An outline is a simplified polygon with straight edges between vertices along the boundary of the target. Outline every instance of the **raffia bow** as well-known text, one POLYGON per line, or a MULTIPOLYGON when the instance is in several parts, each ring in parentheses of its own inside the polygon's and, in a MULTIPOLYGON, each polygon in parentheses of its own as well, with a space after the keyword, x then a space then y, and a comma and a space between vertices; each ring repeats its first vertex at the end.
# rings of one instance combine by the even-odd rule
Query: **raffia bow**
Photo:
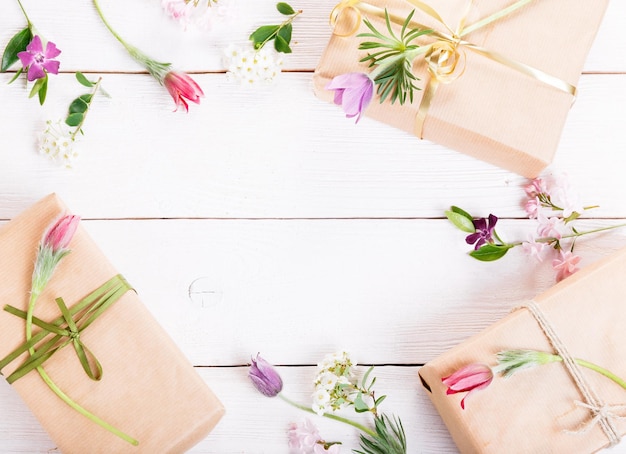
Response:
MULTIPOLYGON (((576 94, 576 87, 566 81, 523 63, 511 59, 504 55, 474 44, 464 39, 469 34, 505 17, 537 0, 518 0, 509 6, 470 25, 466 25, 467 19, 475 0, 469 0, 464 14, 457 27, 450 27, 433 7, 419 0, 405 0, 419 10, 431 17, 441 26, 441 30, 434 30, 424 37, 434 38, 433 42, 419 48, 415 55, 423 55, 431 78, 425 88, 415 121, 415 134, 423 139, 424 125, 432 101, 439 85, 451 83, 463 75, 465 68, 465 50, 473 52, 568 94, 575 98, 576 94)), ((364 14, 382 18, 387 14, 391 22, 402 25, 406 19, 360 0, 344 0, 335 6, 330 15, 330 23, 337 36, 350 36, 358 31, 364 14), (337 29, 337 25, 344 15, 350 12, 356 17, 353 27, 346 32, 337 29)), ((427 29, 431 28, 412 20, 410 24, 413 28, 427 29)))

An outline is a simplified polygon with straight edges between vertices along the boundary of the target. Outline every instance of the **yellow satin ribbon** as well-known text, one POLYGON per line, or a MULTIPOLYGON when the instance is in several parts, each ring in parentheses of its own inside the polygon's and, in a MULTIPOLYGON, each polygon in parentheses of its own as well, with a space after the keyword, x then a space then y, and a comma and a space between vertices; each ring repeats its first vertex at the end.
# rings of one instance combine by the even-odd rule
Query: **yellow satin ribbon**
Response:
MULTIPOLYGON (((518 0, 507 7, 468 26, 464 25, 475 0, 468 0, 467 8, 455 30, 442 19, 435 9, 420 0, 405 0, 409 3, 441 24, 446 32, 434 30, 426 36, 435 37, 434 42, 420 48, 420 54, 424 54, 424 59, 431 77, 425 89, 416 117, 415 134, 422 139, 424 126, 429 109, 438 87, 441 83, 448 84, 462 76, 465 70, 465 50, 469 50, 566 93, 576 96, 576 87, 565 81, 540 70, 464 40, 463 37, 511 14, 521 8, 536 0, 518 0)), ((350 10, 355 16, 355 25, 348 33, 334 32, 338 36, 352 36, 359 28, 364 14, 385 18, 385 10, 359 0, 342 0, 332 11, 330 17, 331 26, 335 29, 343 14, 350 10)), ((407 19, 392 13, 387 13, 391 22, 402 26, 407 19)), ((427 29, 432 28, 411 20, 410 25, 414 28, 427 29)))

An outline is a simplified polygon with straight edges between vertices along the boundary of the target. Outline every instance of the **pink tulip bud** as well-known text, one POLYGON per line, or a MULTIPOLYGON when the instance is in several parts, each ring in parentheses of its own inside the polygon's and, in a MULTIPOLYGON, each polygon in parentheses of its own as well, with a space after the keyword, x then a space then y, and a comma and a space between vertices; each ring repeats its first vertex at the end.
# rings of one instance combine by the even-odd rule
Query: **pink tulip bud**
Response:
POLYGON ((473 392, 488 387, 493 379, 493 372, 491 368, 484 364, 473 363, 463 367, 451 375, 447 377, 442 378, 442 382, 448 387, 446 394, 448 395, 463 392, 469 392, 461 401, 461 408, 465 409, 465 399, 473 392))
POLYGON ((56 221, 49 229, 44 236, 42 243, 44 247, 49 247, 54 252, 67 248, 77 229, 81 217, 74 215, 65 215, 56 221))
POLYGON ((183 72, 171 71, 164 76, 163 82, 168 91, 175 102, 177 107, 184 107, 185 111, 188 111, 188 105, 185 99, 198 104, 200 103, 200 98, 204 97, 204 94, 202 90, 194 80, 187 74, 183 72))
POLYGON ((257 354, 256 359, 252 358, 252 363, 249 370, 249 377, 259 392, 268 397, 273 397, 277 395, 282 391, 283 383, 281 378, 277 371, 265 360, 257 354))

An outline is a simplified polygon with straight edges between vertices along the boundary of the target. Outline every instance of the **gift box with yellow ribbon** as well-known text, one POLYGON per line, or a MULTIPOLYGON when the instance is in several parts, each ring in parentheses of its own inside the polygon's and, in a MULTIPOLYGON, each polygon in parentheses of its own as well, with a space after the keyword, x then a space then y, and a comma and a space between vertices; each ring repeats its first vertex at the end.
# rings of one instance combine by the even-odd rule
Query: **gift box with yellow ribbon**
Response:
POLYGON ((0 267, 0 327, 0 370, 35 415, 62 453, 165 453, 184 452, 206 437, 224 413, 223 406, 144 305, 130 285, 113 267, 83 229, 75 224, 79 217, 62 216, 67 210, 57 196, 51 194, 0 228, 0 255, 4 258, 0 267))
POLYGON ((622 249, 568 277, 530 301, 521 302, 505 317, 488 328, 426 364, 419 372, 424 388, 443 419, 460 451, 464 454, 568 453, 587 454, 618 444, 622 447, 626 442, 621 440, 626 434, 626 354, 624 348, 626 341, 626 284, 623 277, 626 272, 626 249, 622 249))
MULTIPOLYGON (((587 56, 609 1, 563 0, 389 0, 344 0, 335 7, 331 14, 332 35, 313 76, 315 92, 320 98, 338 103, 352 95, 330 84, 339 75, 360 73, 377 80, 378 92, 364 110, 364 114, 426 139, 443 145, 527 177, 535 177, 552 161, 569 111, 575 99, 577 83, 587 56), (385 93, 383 66, 395 57, 380 61, 376 52, 383 48, 372 48, 372 31, 367 22, 384 35, 389 35, 385 15, 393 32, 398 38, 414 29, 423 31, 414 41, 420 47, 403 54, 410 55, 408 71, 418 79, 409 81, 417 88, 402 104, 399 97, 392 103, 392 92, 385 93), (412 12, 405 31, 403 26, 412 12), (381 95, 386 98, 381 104, 381 95)), ((405 50, 401 44, 394 49, 399 56, 405 50)), ((353 106, 367 99, 349 99, 353 106)))

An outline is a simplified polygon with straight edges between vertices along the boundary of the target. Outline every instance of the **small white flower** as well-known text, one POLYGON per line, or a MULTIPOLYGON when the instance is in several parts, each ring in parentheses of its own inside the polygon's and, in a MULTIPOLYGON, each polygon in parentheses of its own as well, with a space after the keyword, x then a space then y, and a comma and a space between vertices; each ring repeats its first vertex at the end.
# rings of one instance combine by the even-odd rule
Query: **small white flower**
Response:
POLYGON ((238 82, 243 85, 256 85, 260 83, 270 84, 279 76, 283 64, 282 57, 272 48, 267 46, 257 51, 250 46, 246 47, 240 47, 231 45, 224 50, 223 63, 227 70, 227 76, 228 80, 238 82))
POLYGON ((329 391, 335 388, 336 383, 337 385, 338 377, 330 372, 322 372, 318 377, 317 382, 322 389, 329 391))
POLYGON ((75 139, 69 127, 61 119, 55 122, 47 121, 47 126, 42 135, 39 151, 43 154, 47 155, 51 160, 58 162, 70 169, 78 156, 78 152, 73 147, 75 139))

